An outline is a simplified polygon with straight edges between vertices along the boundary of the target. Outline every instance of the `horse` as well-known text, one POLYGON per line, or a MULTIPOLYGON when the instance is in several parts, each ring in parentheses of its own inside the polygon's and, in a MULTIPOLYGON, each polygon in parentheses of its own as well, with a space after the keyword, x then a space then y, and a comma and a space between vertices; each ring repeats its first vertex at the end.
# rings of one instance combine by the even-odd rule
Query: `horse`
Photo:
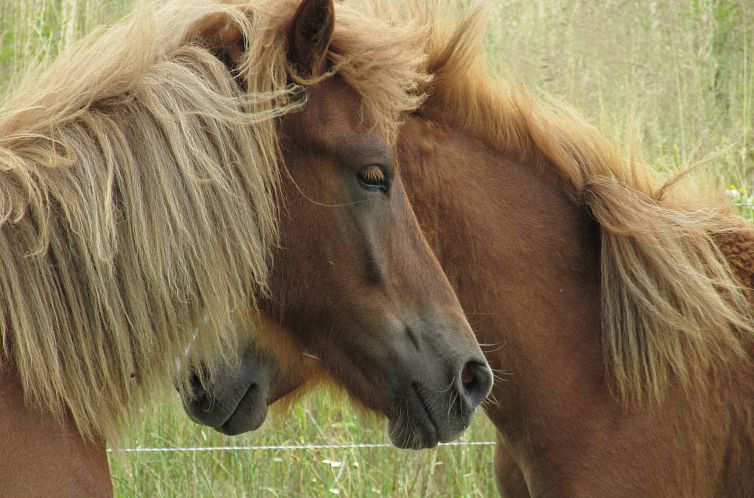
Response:
MULTIPOLYGON (((408 9, 436 23, 424 40, 429 96, 417 110, 405 114, 398 142, 398 164, 410 200, 423 231, 464 307, 493 370, 501 372, 484 410, 497 430, 495 477, 502 496, 588 496, 617 497, 652 496, 754 496, 754 319, 754 229, 733 214, 723 200, 703 199, 682 184, 683 173, 659 184, 645 166, 623 159, 617 148, 567 106, 539 104, 524 88, 494 79, 479 52, 485 11, 477 7, 458 23, 443 22, 441 12, 408 9)), ((248 387, 222 371, 215 371, 207 385, 198 385, 199 404, 184 396, 184 405, 196 420, 233 419, 235 430, 254 427, 243 413, 229 409, 248 387)), ((253 341, 254 330, 248 328, 243 370, 274 372, 266 377, 286 382, 282 389, 262 385, 257 401, 270 403, 308 383, 313 385, 320 375, 308 365, 291 378, 284 360, 275 360, 253 341)))
POLYGON ((210 370, 235 348, 235 324, 270 320, 268 341, 282 348, 291 341, 305 343, 357 401, 386 415, 395 446, 420 449, 454 438, 468 426, 472 413, 492 388, 492 374, 448 280, 420 230, 392 158, 400 115, 418 106, 425 96, 415 90, 427 79, 421 68, 420 33, 408 26, 398 28, 341 8, 336 24, 333 0, 275 1, 252 6, 210 1, 172 2, 159 8, 145 7, 107 33, 97 33, 21 84, 0 110, 0 290, 3 396, 1 416, 3 495, 110 496, 105 441, 116 441, 134 408, 173 383, 188 390, 190 371, 210 370), (178 359, 193 369, 175 368, 178 359))

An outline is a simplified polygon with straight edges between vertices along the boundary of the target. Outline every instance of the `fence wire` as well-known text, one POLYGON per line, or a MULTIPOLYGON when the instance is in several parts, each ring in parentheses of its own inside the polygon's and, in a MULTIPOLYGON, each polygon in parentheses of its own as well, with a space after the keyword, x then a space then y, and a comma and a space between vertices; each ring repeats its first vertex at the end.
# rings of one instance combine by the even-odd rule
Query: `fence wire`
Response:
MULTIPOLYGON (((199 452, 218 452, 241 451, 261 451, 278 450, 287 451, 310 450, 341 449, 386 448, 394 448, 393 445, 385 443, 354 443, 352 444, 314 444, 292 445, 270 445, 248 446, 228 446, 206 447, 176 447, 154 448, 144 447, 115 449, 108 449, 107 452, 118 453, 176 453, 199 452)), ((496 444, 494 441, 474 441, 472 442, 458 442, 440 443, 439 446, 488 446, 496 444)))

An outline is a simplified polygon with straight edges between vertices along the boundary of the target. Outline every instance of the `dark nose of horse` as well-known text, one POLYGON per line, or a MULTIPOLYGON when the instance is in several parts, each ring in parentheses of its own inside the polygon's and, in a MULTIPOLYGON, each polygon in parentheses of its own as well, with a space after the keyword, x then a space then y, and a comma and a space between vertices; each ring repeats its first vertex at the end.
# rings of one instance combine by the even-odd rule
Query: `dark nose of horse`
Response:
POLYGON ((458 378, 461 387, 460 391, 473 408, 477 407, 487 396, 491 390, 493 382, 493 376, 490 368, 486 363, 475 360, 471 360, 466 363, 460 371, 458 378))

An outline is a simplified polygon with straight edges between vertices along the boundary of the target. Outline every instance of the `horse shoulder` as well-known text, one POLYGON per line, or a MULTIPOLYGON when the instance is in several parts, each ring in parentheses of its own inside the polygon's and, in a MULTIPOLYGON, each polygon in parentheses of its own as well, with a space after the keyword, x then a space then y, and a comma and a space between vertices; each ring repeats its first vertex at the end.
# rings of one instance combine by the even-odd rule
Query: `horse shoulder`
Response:
POLYGON ((112 497, 112 489, 104 440, 92 441, 84 439, 78 432, 70 420, 60 419, 48 411, 28 406, 24 400, 20 383, 13 369, 0 366, 0 496, 17 497, 43 496, 76 497, 112 497))

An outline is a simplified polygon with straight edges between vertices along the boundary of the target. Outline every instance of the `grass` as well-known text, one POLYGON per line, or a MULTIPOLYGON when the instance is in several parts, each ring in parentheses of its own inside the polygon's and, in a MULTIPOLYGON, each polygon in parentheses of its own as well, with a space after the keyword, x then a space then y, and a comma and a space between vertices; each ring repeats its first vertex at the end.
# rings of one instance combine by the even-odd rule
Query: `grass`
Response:
MULTIPOLYGON (((118 496, 204 497, 209 496, 268 497, 389 496, 437 496, 472 497, 494 496, 495 490, 492 475, 493 448, 489 446, 441 447, 434 451, 403 451, 392 448, 319 449, 315 450, 267 450, 228 452, 123 454, 111 456, 111 466, 115 491, 118 496)), ((256 433, 230 438, 188 422, 176 401, 157 406, 143 417, 125 441, 126 446, 163 447, 329 444, 345 444, 371 442, 388 443, 383 422, 371 416, 357 414, 344 399, 332 393, 325 392, 312 395, 284 414, 276 414, 256 433)), ((494 429, 484 416, 477 416, 472 426, 464 436, 463 441, 494 441, 494 429)))
MULTIPOLYGON (((622 143, 631 144, 642 150, 646 161, 661 172, 671 172, 698 162, 706 163, 700 181, 722 190, 730 184, 746 191, 741 200, 751 202, 754 155, 754 105, 754 4, 748 0, 675 0, 660 2, 610 0, 598 3, 575 0, 523 1, 495 2, 497 14, 487 38, 491 62, 502 60, 510 73, 536 87, 541 93, 565 100, 622 143)), ((741 213, 751 218, 752 209, 744 209, 741 213)))
MULTIPOLYGON (((486 41, 491 66, 505 65, 507 72, 531 85, 538 94, 566 100, 619 141, 638 144, 647 162, 659 171, 669 172, 707 158, 703 180, 721 193, 731 184, 738 193, 737 202, 751 203, 754 186, 754 6, 750 0, 669 0, 662 2, 638 0, 608 0, 599 3, 580 0, 496 0, 486 41)), ((215 496, 418 496, 437 497, 495 496, 491 447, 442 447, 434 451, 410 452, 389 448, 332 450, 192 453, 118 454, 110 458, 116 496, 194 497, 215 496)), ((230 439, 189 423, 172 396, 139 416, 123 445, 127 446, 158 447, 386 442, 383 421, 357 414, 348 403, 327 393, 317 393, 283 415, 268 421, 260 432, 230 439)), ((44 61, 82 34, 123 14, 132 4, 131 0, 0 0, 0 87, 11 87, 22 70, 35 61, 44 61)), ((477 441, 494 439, 494 431, 483 415, 478 417, 464 439, 477 441)), ((741 208, 743 214, 752 218, 752 208, 741 208)))

